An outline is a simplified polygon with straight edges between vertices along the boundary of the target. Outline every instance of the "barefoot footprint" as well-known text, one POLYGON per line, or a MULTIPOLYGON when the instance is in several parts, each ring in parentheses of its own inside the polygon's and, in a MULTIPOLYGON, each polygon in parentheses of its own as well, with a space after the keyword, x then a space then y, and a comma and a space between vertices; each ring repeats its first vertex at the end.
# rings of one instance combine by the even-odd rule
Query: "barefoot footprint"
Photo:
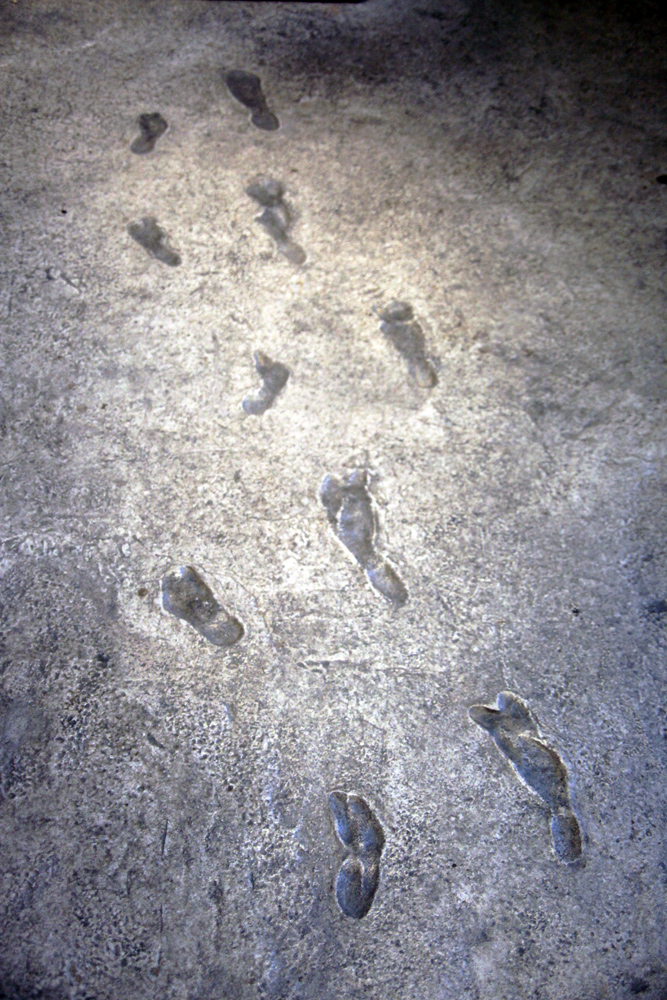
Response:
POLYGON ((141 223, 132 223, 127 228, 128 234, 150 254, 160 261, 170 266, 178 266, 181 262, 180 255, 167 245, 166 239, 167 234, 158 224, 154 217, 149 216, 143 218, 141 223))
POLYGON ((329 803, 338 839, 350 852, 343 862, 336 881, 336 898, 343 915, 360 920, 369 912, 379 884, 380 858, 385 842, 382 826, 364 799, 359 796, 334 790, 329 797, 329 803))
POLYGON ((246 193, 261 205, 264 209, 261 215, 257 216, 255 221, 259 223, 274 240, 279 251, 293 263, 299 265, 303 264, 307 258, 303 249, 289 238, 287 232, 292 222, 292 218, 288 208, 284 201, 284 189, 281 183, 271 178, 263 176, 257 176, 246 189, 246 193))
POLYGON ((253 74, 239 70, 234 70, 226 74, 225 81, 228 89, 232 96, 251 112, 251 122, 257 128, 268 131, 273 131, 279 129, 279 121, 276 115, 269 110, 262 88, 260 78, 253 74))
POLYGON ((130 148, 133 153, 140 155, 146 154, 152 152, 158 139, 165 133, 168 127, 167 121, 158 113, 144 113, 138 117, 137 122, 141 133, 133 142, 130 148))
POLYGON ((413 320, 413 309, 407 302, 393 301, 383 310, 377 312, 381 322, 381 330, 408 363, 408 370, 419 386, 425 388, 433 388, 437 382, 436 372, 425 354, 425 338, 420 324, 413 320))
POLYGON ((214 645, 222 647, 230 647, 245 634, 242 624, 222 607, 203 578, 193 566, 184 566, 167 574, 162 581, 162 602, 166 611, 187 623, 214 645))
POLYGON ((262 384, 259 389, 245 397, 242 402, 243 409, 247 414, 260 415, 271 407, 286 384, 290 373, 288 368, 280 362, 274 362, 261 351, 255 351, 254 356, 255 368, 262 380, 262 384))
POLYGON ((371 497, 368 491, 368 475, 365 469, 355 469, 343 483, 330 474, 325 477, 320 490, 320 498, 338 540, 345 546, 365 572, 372 586, 397 607, 403 605, 408 600, 408 591, 389 562, 381 557, 376 550, 377 521, 371 497))
POLYGON ((551 825, 553 848, 558 859, 565 863, 573 863, 582 856, 582 844, 579 824, 572 809, 567 770, 558 753, 546 744, 528 707, 520 698, 509 692, 501 692, 497 698, 497 709, 475 704, 468 710, 471 719, 490 733, 498 748, 509 760, 522 781, 545 802, 551 813, 551 825))

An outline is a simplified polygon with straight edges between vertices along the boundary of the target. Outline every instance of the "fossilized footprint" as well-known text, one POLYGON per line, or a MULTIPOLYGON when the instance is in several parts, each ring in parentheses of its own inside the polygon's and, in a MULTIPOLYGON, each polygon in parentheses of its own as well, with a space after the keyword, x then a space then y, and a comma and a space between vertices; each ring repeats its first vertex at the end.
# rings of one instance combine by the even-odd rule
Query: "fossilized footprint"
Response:
POLYGON ((328 798, 338 839, 350 852, 343 862, 336 881, 336 899, 343 914, 358 920, 369 912, 379 884, 380 868, 380 858, 385 842, 382 826, 368 804, 360 796, 339 791, 333 791, 328 798))
POLYGON ((338 540, 345 546, 365 572, 373 587, 396 606, 402 606, 408 599, 408 591, 391 564, 376 552, 377 521, 368 489, 368 472, 364 469, 355 469, 342 483, 331 474, 325 477, 320 490, 320 498, 338 540))
POLYGON ((145 113, 140 115, 137 120, 140 131, 140 135, 133 141, 130 148, 133 153, 140 155, 144 155, 152 152, 158 139, 165 133, 168 127, 168 123, 159 112, 153 113, 145 113))
POLYGON ((268 107, 262 87, 260 78, 254 74, 241 70, 235 70, 226 74, 225 81, 229 91, 236 100, 252 112, 251 117, 252 124, 259 129, 267 131, 273 131, 279 129, 279 121, 277 117, 268 107))
POLYGON ((541 738, 537 724, 528 707, 519 697, 509 692, 500 692, 497 698, 497 709, 475 704, 468 710, 471 719, 490 733, 500 751, 508 758, 519 776, 531 790, 537 794, 551 811, 551 825, 553 848, 558 859, 566 863, 576 862, 583 855, 580 827, 571 805, 567 770, 558 753, 541 738))
POLYGON ((180 255, 168 245, 166 232, 159 226, 156 219, 150 215, 142 219, 141 223, 132 223, 127 228, 129 235, 156 259, 169 266, 178 266, 181 262, 180 255))
POLYGON ((162 581, 162 600, 165 611, 186 622, 214 645, 224 647, 231 646, 243 636, 244 630, 242 624, 227 612, 217 600, 206 582, 193 566, 184 566, 165 575, 162 581))
POLYGON ((292 222, 292 216, 284 200, 284 189, 281 183, 272 178, 261 175, 254 178, 246 189, 246 193, 263 207, 263 212, 255 219, 275 241, 278 250, 291 262, 297 265, 303 264, 306 259, 305 251, 287 235, 292 222))
POLYGON ((420 387, 431 388, 438 382, 434 368, 426 356, 425 338, 420 324, 413 320, 413 309, 407 302, 393 301, 385 309, 377 311, 381 322, 381 330, 408 363, 408 371, 420 387))
POLYGON ((286 384, 290 373, 288 368, 280 362, 274 362, 261 351, 256 351, 254 355, 255 369, 262 380, 262 384, 259 389, 245 397, 242 402, 243 409, 247 414, 260 415, 271 407, 286 384))

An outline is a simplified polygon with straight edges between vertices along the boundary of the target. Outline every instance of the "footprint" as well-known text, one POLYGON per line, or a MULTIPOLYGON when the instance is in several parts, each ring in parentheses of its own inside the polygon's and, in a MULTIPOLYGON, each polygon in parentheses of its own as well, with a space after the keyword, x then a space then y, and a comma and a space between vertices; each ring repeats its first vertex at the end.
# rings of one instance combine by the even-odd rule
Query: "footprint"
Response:
POLYGON ((291 213, 284 201, 284 189, 281 183, 271 178, 263 176, 257 176, 246 189, 246 193, 260 204, 265 210, 254 220, 261 225, 274 240, 279 251, 293 263, 297 265, 303 264, 307 258, 303 249, 289 238, 287 233, 292 221, 291 213))
POLYGON ((149 216, 143 218, 141 223, 132 223, 127 228, 128 234, 150 254, 160 261, 170 266, 178 266, 181 262, 181 256, 168 246, 166 242, 166 233, 158 224, 154 217, 149 216))
POLYGON ((334 790, 328 798, 338 840, 351 852, 341 866, 336 882, 336 898, 343 915, 360 920, 369 912, 379 884, 380 868, 379 862, 385 841, 382 826, 364 799, 359 796, 334 790))
POLYGON ((571 804, 567 769, 556 751, 547 745, 541 737, 537 724, 526 704, 511 692, 501 692, 497 698, 497 709, 476 705, 468 710, 472 720, 490 733, 500 751, 508 758, 519 776, 543 801, 552 813, 551 824, 553 848, 558 859, 566 863, 576 862, 582 856, 582 844, 580 828, 571 804))
POLYGON ((436 372, 425 354, 425 338, 420 324, 413 320, 413 309, 407 302, 393 301, 383 310, 376 310, 381 322, 381 330, 408 363, 408 370, 419 386, 425 388, 433 388, 437 382, 436 372))
POLYGON ((408 591, 391 565, 377 553, 375 546, 377 531, 377 521, 368 489, 368 475, 365 469, 355 469, 343 483, 331 475, 326 476, 320 489, 320 498, 338 540, 345 546, 365 572, 373 587, 396 606, 404 605, 408 598, 408 591))
POLYGON ((242 402, 243 409, 247 414, 256 415, 262 414, 271 407, 286 384, 290 373, 288 368, 279 362, 275 362, 262 352, 256 350, 254 354, 255 368, 262 381, 261 387, 253 393, 245 397, 242 402))
POLYGON ((144 113, 138 117, 137 122, 141 133, 133 142, 130 148, 133 153, 140 155, 146 154, 152 152, 158 139, 165 133, 168 127, 167 121, 158 113, 144 113))
POLYGON ((162 581, 162 602, 166 611, 189 624, 213 645, 224 647, 231 646, 243 636, 244 632, 242 624, 228 613, 218 602, 205 581, 193 566, 184 566, 167 574, 162 581))
POLYGON ((279 129, 279 121, 276 115, 269 110, 262 88, 260 78, 253 74, 240 70, 228 72, 225 78, 226 85, 231 95, 245 107, 252 112, 251 121, 257 128, 268 131, 273 131, 279 129))

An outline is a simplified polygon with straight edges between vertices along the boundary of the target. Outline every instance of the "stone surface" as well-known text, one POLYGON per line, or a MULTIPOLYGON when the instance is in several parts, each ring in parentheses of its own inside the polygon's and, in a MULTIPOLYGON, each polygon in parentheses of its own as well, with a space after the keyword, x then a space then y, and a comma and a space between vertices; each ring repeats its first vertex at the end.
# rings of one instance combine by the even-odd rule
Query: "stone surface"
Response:
POLYGON ((655 6, 406 0, 344 4, 18 0, 0 6, 0 188, 2 195, 0 421, 2 468, 0 719, 0 996, 21 1000, 339 1000, 617 1000, 667 997, 665 713, 665 215, 665 29, 655 6), (550 812, 467 713, 472 705, 492 706, 502 690, 523 699, 567 771, 572 808, 582 830, 583 861, 561 865, 551 851, 550 812), (364 469, 378 522, 377 543, 410 595, 402 607, 381 597, 332 531, 318 493, 326 475, 348 476, 364 469), (160 583, 173 566, 193 566, 245 635, 220 649, 162 607, 160 583), (436 381, 420 386, 377 319, 389 302, 410 303, 436 381), (331 792, 362 802, 384 837, 381 859, 334 827, 331 792), (279 210, 304 261, 287 257, 245 191, 257 174, 283 185, 279 210), (280 360, 291 376, 270 410, 249 419, 241 403, 257 386, 253 351, 280 360), (231 71, 255 75, 277 128, 261 128, 224 82, 231 71), (338 872, 350 872, 340 897, 355 915, 355 871, 380 870, 367 913, 351 920, 335 901, 338 872), (167 127, 145 156, 131 152, 140 115, 160 115, 167 127), (165 233, 149 253, 127 230, 143 218, 165 233))

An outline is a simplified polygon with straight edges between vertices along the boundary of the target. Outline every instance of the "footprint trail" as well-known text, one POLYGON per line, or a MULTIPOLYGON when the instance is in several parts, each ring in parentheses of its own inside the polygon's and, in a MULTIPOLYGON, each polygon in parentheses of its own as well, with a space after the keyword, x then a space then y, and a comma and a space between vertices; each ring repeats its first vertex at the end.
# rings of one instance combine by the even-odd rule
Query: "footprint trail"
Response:
POLYGON ((408 598, 408 591, 391 564, 376 552, 377 520, 368 488, 368 475, 365 469, 356 469, 342 482, 330 475, 326 476, 320 489, 320 498, 338 540, 345 546, 365 572, 372 586, 397 607, 405 604, 408 598))
POLYGON ((579 824, 572 808, 569 790, 568 772, 558 753, 542 739, 536 722, 526 704, 517 696, 509 692, 501 692, 497 698, 497 709, 475 704, 469 710, 470 719, 489 732, 498 748, 509 760, 524 783, 541 798, 551 812, 551 827, 553 848, 557 858, 564 863, 573 863, 582 856, 582 842, 579 824))
POLYGON ((246 193, 263 207, 264 211, 254 220, 262 226, 275 242, 278 250, 291 262, 297 265, 303 264, 307 258, 303 249, 287 235, 292 222, 292 216, 284 200, 284 188, 280 182, 265 176, 258 176, 246 187, 246 193))
POLYGON ((380 870, 380 858, 385 842, 382 826, 368 804, 360 796, 333 790, 329 797, 329 803, 338 839, 350 852, 341 865, 336 882, 336 900, 344 915, 356 919, 361 919, 369 912, 379 884, 380 870))
POLYGON ((222 607, 203 578, 193 566, 184 566, 165 575, 162 581, 162 602, 166 611, 187 623, 214 645, 222 647, 230 647, 244 635, 243 625, 222 607))
POLYGON ((255 368, 263 383, 259 389, 245 397, 242 402, 243 411, 251 415, 260 415, 273 405, 276 399, 286 384, 290 373, 288 368, 280 362, 274 362, 261 351, 255 351, 254 356, 255 368))
POLYGON ((251 117, 252 124, 259 129, 267 131, 273 131, 279 129, 279 121, 276 115, 269 110, 259 76, 240 70, 235 70, 226 74, 225 81, 230 94, 245 107, 252 112, 251 117))

